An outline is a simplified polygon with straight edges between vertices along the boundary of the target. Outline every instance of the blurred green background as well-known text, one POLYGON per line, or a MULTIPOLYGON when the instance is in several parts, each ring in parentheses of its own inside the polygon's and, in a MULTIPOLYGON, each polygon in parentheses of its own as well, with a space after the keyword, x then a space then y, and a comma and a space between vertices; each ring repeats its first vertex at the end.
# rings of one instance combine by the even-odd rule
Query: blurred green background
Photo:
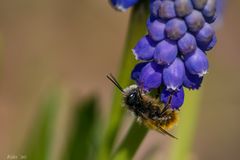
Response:
MULTIPOLYGON (((99 105, 97 115, 88 115, 106 121, 110 110, 113 87, 105 77, 106 73, 111 72, 116 75, 119 68, 130 12, 122 13, 114 11, 106 1, 100 0, 90 1, 86 0, 0 0, 0 132, 0 159, 6 160, 8 156, 23 155, 30 159, 31 155, 26 154, 23 146, 27 146, 36 151, 41 144, 46 150, 48 159, 61 159, 66 146, 74 140, 67 141, 70 134, 81 138, 81 134, 71 132, 71 128, 74 124, 74 114, 80 108, 78 102, 84 100, 93 94, 98 96, 99 105), (49 128, 54 133, 53 137, 48 137, 50 144, 43 142, 41 138, 37 140, 28 135, 39 135, 49 128), (42 119, 46 120, 47 126, 39 124, 38 119, 42 115, 46 115, 42 119), (45 110, 48 114, 43 114, 45 110)), ((239 42, 240 32, 240 1, 228 1, 225 7, 223 20, 217 25, 218 44, 209 54, 210 62, 210 70, 204 81, 203 88, 203 98, 198 118, 197 129, 192 150, 188 157, 192 160, 233 159, 239 159, 240 135, 239 115, 240 111, 240 84, 239 42)), ((153 131, 150 131, 133 159, 149 159, 144 156, 151 150, 150 158, 166 160, 169 155, 172 140, 153 131)), ((88 130, 76 129, 80 133, 91 133, 91 122, 86 121, 88 130)), ((126 132, 132 117, 128 114, 122 133, 126 132)), ((86 114, 91 111, 86 110, 86 114)))

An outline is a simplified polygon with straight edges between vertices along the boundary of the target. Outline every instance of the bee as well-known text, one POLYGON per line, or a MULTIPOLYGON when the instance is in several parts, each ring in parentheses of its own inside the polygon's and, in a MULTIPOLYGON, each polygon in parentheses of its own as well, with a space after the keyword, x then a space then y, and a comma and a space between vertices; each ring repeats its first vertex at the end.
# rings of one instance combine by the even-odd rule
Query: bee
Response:
POLYGON ((163 135, 167 135, 173 138, 178 139, 173 135, 171 134, 167 131, 166 130, 171 128, 177 123, 178 119, 178 111, 176 110, 171 109, 170 105, 172 99, 172 95, 170 96, 166 105, 159 100, 149 95, 145 94, 143 90, 135 84, 128 87, 124 89, 121 86, 112 74, 108 74, 107 77, 121 92, 123 96, 123 100, 124 104, 130 112, 131 111, 137 118, 137 120, 148 128, 155 130, 163 134, 163 135))

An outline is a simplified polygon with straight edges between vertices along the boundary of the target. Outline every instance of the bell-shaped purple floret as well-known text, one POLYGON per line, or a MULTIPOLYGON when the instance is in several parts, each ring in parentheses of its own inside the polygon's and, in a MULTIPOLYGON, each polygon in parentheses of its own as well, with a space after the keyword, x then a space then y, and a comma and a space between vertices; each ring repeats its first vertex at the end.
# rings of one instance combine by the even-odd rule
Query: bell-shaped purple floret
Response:
POLYGON ((159 20, 155 19, 156 20, 151 20, 151 18, 149 18, 147 22, 147 27, 149 35, 154 41, 160 41, 164 39, 165 37, 165 23, 164 23, 159 20))
POLYGON ((187 27, 184 21, 178 18, 176 18, 169 20, 166 24, 166 26, 165 30, 167 37, 171 40, 177 40, 183 36, 186 32, 187 31, 187 27))
POLYGON ((168 19, 172 18, 176 16, 175 10, 174 3, 173 1, 162 1, 162 2, 159 7, 158 14, 160 18, 164 19, 168 19))
POLYGON ((198 46, 201 50, 206 51, 208 51, 212 49, 215 45, 217 41, 216 34, 214 33, 210 41, 205 42, 203 41, 197 41, 198 46))
POLYGON ((207 73, 209 65, 208 66, 208 61, 207 57, 203 51, 201 49, 197 48, 194 53, 189 54, 186 56, 185 57, 185 65, 187 70, 192 74, 197 75, 201 77, 205 74, 207 73))
POLYGON ((206 50, 207 51, 211 50, 216 44, 217 43, 217 39, 216 34, 214 34, 210 43, 207 47, 206 50))
POLYGON ((206 44, 211 42, 209 41, 211 41, 214 34, 214 30, 213 30, 212 26, 211 26, 207 23, 206 22, 204 26, 196 35, 197 44, 198 43, 202 43, 206 44))
POLYGON ((184 99, 184 92, 183 87, 180 87, 180 89, 175 91, 170 91, 165 88, 163 90, 161 93, 160 98, 161 101, 167 105, 169 103, 170 105, 170 108, 173 109, 178 109, 183 105, 184 99), (169 100, 172 100, 170 102, 170 104, 169 102, 169 100), (171 97, 172 95, 171 99, 170 99, 170 95, 171 97))
POLYGON ((177 16, 182 17, 189 15, 193 10, 193 8, 192 4, 190 0, 175 0, 175 8, 177 16))
POLYGON ((162 81, 162 66, 158 64, 155 62, 150 62, 142 68, 139 78, 139 86, 143 88, 143 90, 148 91, 152 90, 153 89, 157 88, 161 85, 162 81))
POLYGON ((143 67, 147 64, 149 63, 147 62, 142 62, 137 64, 136 64, 133 70, 132 71, 131 75, 131 79, 135 80, 137 83, 138 85, 139 83, 139 78, 143 67))
POLYGON ((197 10, 202 10, 207 3, 208 0, 192 0, 192 1, 194 8, 199 9, 197 10))
POLYGON ((215 35, 215 33, 212 27, 213 26, 211 26, 207 23, 206 22, 204 26, 196 35, 196 37, 197 43, 200 49, 202 49, 204 51, 211 49, 213 47, 209 47, 211 42, 212 42, 213 38, 215 35))
POLYGON ((208 0, 206 5, 205 6, 202 11, 203 16, 207 19, 212 20, 210 19, 215 19, 216 15, 216 0, 208 0))
POLYGON ((197 46, 195 37, 191 34, 190 33, 186 33, 178 42, 178 47, 182 54, 185 55, 186 55, 195 51, 197 46))
POLYGON ((175 90, 179 88, 182 85, 185 73, 185 68, 183 63, 181 59, 177 57, 171 65, 167 66, 163 69, 163 79, 164 83, 168 90, 171 89, 171 90, 175 90))
POLYGON ((112 0, 110 1, 112 5, 115 9, 116 9, 120 11, 125 11, 129 8, 135 5, 139 0, 112 0))
POLYGON ((150 3, 150 12, 152 16, 157 17, 159 16, 159 12, 160 6, 162 2, 161 0, 151 0, 150 3))
POLYGON ((203 78, 204 77, 199 77, 198 75, 194 75, 188 72, 188 70, 185 70, 185 74, 183 84, 186 88, 193 89, 198 89, 201 85, 203 78))
POLYGON ((153 55, 155 48, 156 43, 152 40, 151 39, 149 36, 145 36, 141 38, 138 42, 133 50, 132 50, 137 60, 151 60, 153 57, 153 55))
POLYGON ((155 49, 154 54, 154 60, 159 64, 170 64, 174 61, 176 57, 178 52, 177 46, 174 42, 166 41, 168 40, 164 40, 160 42, 159 42, 155 49))
POLYGON ((189 30, 192 32, 198 32, 204 25, 205 21, 203 15, 201 14, 202 13, 196 10, 195 9, 192 13, 185 17, 185 20, 189 30))

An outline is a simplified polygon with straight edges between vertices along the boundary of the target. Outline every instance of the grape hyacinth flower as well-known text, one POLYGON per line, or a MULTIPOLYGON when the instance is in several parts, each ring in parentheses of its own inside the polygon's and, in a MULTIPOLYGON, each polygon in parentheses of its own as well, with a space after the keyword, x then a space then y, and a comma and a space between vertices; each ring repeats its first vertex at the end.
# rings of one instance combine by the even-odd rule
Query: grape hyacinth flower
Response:
MULTIPOLYGON (((147 31, 148 33, 140 39, 132 50, 135 57, 139 62, 132 71, 131 78, 144 90, 150 92, 154 89, 162 89, 160 96, 160 101, 167 103, 167 99, 172 95, 172 100, 171 105, 172 109, 179 109, 184 101, 184 92, 183 88, 187 88, 192 90, 199 89, 203 80, 204 75, 208 72, 209 64, 206 52, 212 49, 215 45, 217 41, 216 35, 212 25, 219 13, 218 5, 224 0, 150 0, 150 15, 146 23, 147 31)), ((118 10, 124 11, 136 4, 140 0, 111 0, 111 4, 118 10)))
POLYGON ((212 49, 216 43, 216 34, 211 24, 216 20, 216 0, 150 0, 150 16, 146 23, 148 34, 143 36, 136 45, 133 52, 137 60, 142 61, 136 65, 132 72, 131 78, 136 81, 136 83, 146 91, 150 92, 154 89, 161 89, 159 100, 166 104, 170 96, 172 96, 171 105, 170 105, 173 110, 181 107, 184 101, 184 87, 192 90, 199 89, 203 80, 204 75, 208 72, 209 64, 206 52, 212 49))

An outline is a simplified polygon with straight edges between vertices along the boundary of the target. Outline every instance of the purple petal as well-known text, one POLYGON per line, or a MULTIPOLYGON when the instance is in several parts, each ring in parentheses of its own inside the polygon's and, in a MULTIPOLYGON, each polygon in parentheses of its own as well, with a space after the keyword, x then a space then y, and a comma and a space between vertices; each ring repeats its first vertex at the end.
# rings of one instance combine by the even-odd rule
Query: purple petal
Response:
POLYGON ((156 43, 154 41, 153 42, 149 36, 144 36, 144 37, 140 39, 133 50, 133 54, 134 54, 137 60, 151 60, 153 57, 153 55, 155 48, 156 43))
POLYGON ((177 40, 183 36, 186 32, 187 31, 187 27, 184 21, 180 19, 176 18, 169 20, 166 24, 165 32, 166 32, 167 37, 171 40, 177 40))
POLYGON ((179 88, 182 85, 185 73, 185 68, 183 63, 181 59, 180 58, 176 58, 172 64, 168 66, 163 69, 163 76, 164 84, 166 85, 167 89, 175 90, 179 88))
POLYGON ((193 7, 191 1, 189 0, 175 0, 175 7, 176 13, 179 17, 183 17, 188 15, 193 11, 193 7))
POLYGON ((201 77, 205 74, 206 74, 209 66, 208 64, 208 60, 206 56, 202 50, 198 48, 197 48, 195 52, 187 55, 186 57, 185 55, 185 65, 187 70, 192 74, 197 75, 201 77))
POLYGON ((159 42, 155 49, 154 54, 154 60, 158 62, 156 63, 163 64, 168 64, 172 63, 175 59, 177 55, 178 51, 177 49, 177 45, 174 43, 169 41, 163 40, 164 41, 159 42))
POLYGON ((114 8, 120 11, 125 11, 129 8, 136 4, 136 3, 140 1, 138 0, 111 0, 110 2, 114 8))
POLYGON ((192 13, 185 17, 185 20, 188 27, 191 32, 197 32, 203 27, 205 22, 204 18, 201 13, 202 12, 200 12, 196 10, 195 9, 192 13))
POLYGON ((165 32, 164 34, 165 27, 165 23, 161 22, 162 21, 155 19, 156 20, 152 20, 149 18, 147 22, 147 24, 148 32, 151 38, 155 41, 160 41, 164 39, 165 37, 165 32))
POLYGON ((170 104, 171 109, 178 109, 183 105, 184 99, 184 92, 183 87, 179 87, 181 88, 177 91, 170 91, 165 88, 163 90, 160 96, 161 101, 167 105, 168 102, 169 104, 170 96, 172 96, 172 98, 170 104))
POLYGON ((199 88, 201 85, 203 78, 204 77, 199 77, 198 75, 194 75, 190 73, 186 70, 185 69, 185 74, 183 84, 186 88, 193 89, 199 89, 199 88))
POLYGON ((195 37, 191 34, 190 33, 186 33, 178 42, 178 47, 182 54, 185 55, 186 55, 195 51, 197 46, 195 37))

